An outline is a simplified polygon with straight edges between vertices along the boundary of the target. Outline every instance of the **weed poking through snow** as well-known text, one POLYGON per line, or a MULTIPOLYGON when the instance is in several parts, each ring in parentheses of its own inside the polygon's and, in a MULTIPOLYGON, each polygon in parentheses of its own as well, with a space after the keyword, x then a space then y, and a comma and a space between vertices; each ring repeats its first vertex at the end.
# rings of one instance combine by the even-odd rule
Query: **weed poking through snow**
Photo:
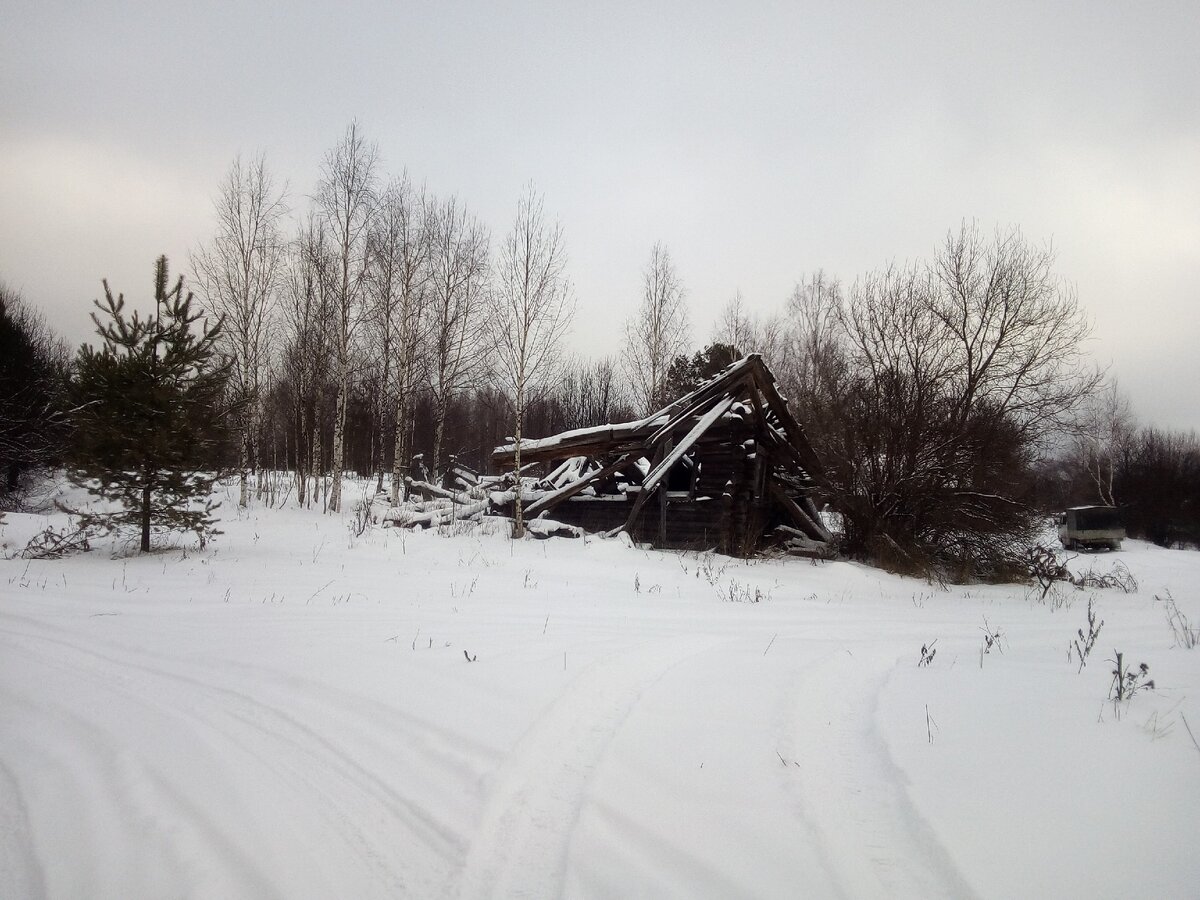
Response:
POLYGON ((759 588, 732 579, 725 590, 718 590, 719 595, 728 602, 743 603, 757 603, 770 599, 770 593, 763 591, 759 588))
POLYGON ((921 648, 921 656, 917 667, 928 666, 932 661, 936 654, 936 650, 934 646, 937 642, 937 638, 927 644, 923 644, 921 648))
POLYGON ((1114 668, 1111 673, 1113 677, 1110 686, 1109 699, 1119 702, 1131 699, 1138 692, 1144 689, 1154 690, 1155 686, 1154 680, 1149 677, 1149 667, 1145 662, 1141 663, 1135 668, 1128 668, 1124 662, 1124 654, 1120 652, 1115 652, 1114 668))
POLYGON ((352 540, 363 536, 372 523, 371 509, 372 503, 371 498, 365 495, 354 504, 350 521, 347 526, 352 540))
POLYGON ((1174 636, 1176 645, 1191 649, 1200 644, 1200 625, 1192 626, 1187 618, 1179 609, 1171 594, 1167 590, 1165 599, 1156 595, 1154 600, 1166 603, 1167 620, 1174 636))
POLYGON ((1104 622, 1102 619, 1097 623, 1093 605, 1093 600, 1089 597, 1087 613, 1088 629, 1086 636, 1082 629, 1077 630, 1078 637, 1074 642, 1074 647, 1079 663, 1079 673, 1086 664, 1087 659, 1094 646, 1104 622))
POLYGON ((983 657, 991 653, 993 648, 997 650, 1002 654, 1003 652, 1002 640, 1003 636, 1000 630, 992 627, 984 615, 984 625, 980 627, 984 635, 980 651, 980 668, 983 669, 983 657))

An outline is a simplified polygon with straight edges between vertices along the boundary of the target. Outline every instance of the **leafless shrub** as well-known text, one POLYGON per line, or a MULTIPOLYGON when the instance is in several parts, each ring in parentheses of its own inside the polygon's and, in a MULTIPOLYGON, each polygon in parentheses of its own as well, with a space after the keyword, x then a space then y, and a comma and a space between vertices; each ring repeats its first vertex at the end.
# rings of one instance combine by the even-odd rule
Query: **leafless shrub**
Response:
POLYGON ((1044 601, 1055 582, 1071 582, 1072 577, 1064 562, 1059 561, 1056 552, 1040 543, 1028 550, 1026 557, 1027 575, 1042 588, 1040 600, 1044 601))
POLYGON ((895 574, 922 578, 930 582, 944 586, 944 582, 932 558, 914 546, 904 547, 889 534, 881 534, 870 540, 868 549, 869 555, 879 567, 895 574))
POLYGON ((984 623, 981 627, 984 636, 980 651, 980 668, 983 668, 983 657, 991 653, 993 648, 1003 654, 1003 634, 999 629, 991 626, 985 615, 984 623))
POLYGON ((1044 601, 1056 581, 1068 583, 1079 589, 1116 589, 1128 594, 1138 591, 1138 582, 1122 561, 1116 561, 1109 573, 1100 573, 1091 568, 1078 576, 1071 573, 1065 561, 1061 561, 1052 549, 1039 543, 1025 553, 1025 563, 1027 574, 1041 589, 1040 601, 1044 601))
POLYGON ((701 556, 696 572, 696 578, 702 577, 711 585, 715 586, 719 581, 730 564, 730 560, 726 558, 723 562, 719 563, 715 554, 710 552, 701 556))
POLYGON ((1003 579, 1008 572, 1024 576, 1010 549, 1032 541, 1039 524, 1029 481, 1029 461, 1038 447, 1063 424, 1100 379, 1080 347, 1090 328, 1072 289, 1053 273, 1053 248, 1028 243, 1017 230, 1001 231, 991 241, 972 224, 963 223, 927 264, 892 266, 857 280, 846 293, 812 290, 789 310, 801 345, 823 347, 816 370, 796 384, 814 446, 826 465, 821 484, 845 518, 845 553, 879 560, 879 551, 920 571, 923 558, 933 560, 942 577, 959 581, 1003 579), (885 536, 904 550, 898 555, 885 536))
POLYGON ((69 554, 91 550, 91 541, 104 535, 105 531, 95 523, 87 522, 73 526, 69 525, 59 529, 49 526, 32 538, 21 552, 20 557, 26 559, 58 559, 69 554))
POLYGON ((353 507, 350 521, 348 527, 351 534, 355 538, 360 537, 365 533, 372 523, 373 519, 371 511, 372 499, 364 494, 353 507))
POLYGON ((1090 569, 1080 575, 1070 577, 1071 583, 1078 588, 1101 589, 1116 589, 1128 594, 1137 592, 1138 584, 1136 579, 1124 564, 1119 560, 1113 564, 1112 571, 1106 574, 1098 573, 1090 569))

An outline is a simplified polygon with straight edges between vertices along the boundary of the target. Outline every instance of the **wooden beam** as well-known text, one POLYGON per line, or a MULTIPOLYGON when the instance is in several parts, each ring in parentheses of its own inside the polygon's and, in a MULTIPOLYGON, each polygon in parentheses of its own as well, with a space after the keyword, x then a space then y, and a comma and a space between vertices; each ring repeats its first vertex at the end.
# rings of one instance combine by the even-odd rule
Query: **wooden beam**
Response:
POLYGON ((792 447, 798 452, 809 475, 815 478, 821 474, 823 469, 803 430, 788 410, 787 403, 778 392, 773 378, 757 356, 753 356, 756 364, 752 367, 756 384, 766 400, 768 407, 774 411, 792 447))
POLYGON ((647 447, 656 446, 662 439, 690 417, 696 415, 705 407, 721 398, 722 394, 735 394, 749 383, 748 377, 742 373, 729 373, 739 376, 735 379, 725 379, 704 386, 691 394, 695 399, 683 407, 664 424, 653 433, 647 441, 647 447))
POLYGON ((643 482, 641 491, 626 522, 620 530, 630 532, 643 505, 668 471, 691 447, 706 430, 731 408, 736 398, 727 396, 704 415, 688 433, 681 442, 662 458, 649 472, 643 482))
POLYGON ((440 498, 447 499, 456 504, 468 504, 477 501, 479 496, 473 496, 467 491, 452 491, 427 482, 406 478, 405 482, 409 490, 420 494, 428 498, 440 498))
MULTIPOLYGON (((657 414, 633 422, 613 424, 576 430, 545 438, 522 441, 522 459, 532 462, 540 462, 582 455, 596 456, 613 452, 622 452, 628 444, 642 445, 646 432, 661 417, 657 414)), ((494 448, 491 459, 500 466, 510 464, 515 454, 514 445, 508 444, 494 448)))
POLYGON ((526 514, 531 518, 553 507, 579 493, 592 483, 613 473, 631 461, 633 454, 627 453, 622 455, 615 461, 606 466, 555 491, 550 492, 536 500, 525 509, 526 514))
POLYGON ((808 513, 802 506, 789 496, 780 484, 773 477, 769 482, 770 492, 789 514, 798 527, 812 540, 828 543, 832 541, 832 536, 824 527, 819 520, 808 513))
POLYGON ((658 484, 668 471, 718 419, 725 415, 737 400, 737 396, 727 396, 708 411, 687 434, 647 475, 643 482, 643 492, 658 484))
MULTIPOLYGON (((659 508, 659 542, 660 546, 665 545, 666 541, 667 517, 667 498, 665 490, 658 490, 659 508)), ((663 445, 663 451, 664 455, 669 454, 672 448, 672 439, 669 432, 663 445)))
POLYGON ((679 398, 649 417, 655 419, 663 415, 674 417, 679 410, 692 404, 701 393, 707 394, 722 385, 730 384, 739 379, 745 377, 749 370, 751 362, 751 357, 756 355, 752 354, 733 363, 724 370, 691 392, 679 398))

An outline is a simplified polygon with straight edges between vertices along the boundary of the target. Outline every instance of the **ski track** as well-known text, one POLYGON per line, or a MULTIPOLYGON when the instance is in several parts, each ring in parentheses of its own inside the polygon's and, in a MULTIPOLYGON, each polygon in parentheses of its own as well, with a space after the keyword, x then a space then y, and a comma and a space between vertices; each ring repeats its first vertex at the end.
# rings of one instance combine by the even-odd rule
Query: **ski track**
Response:
MULTIPOLYGON (((39 667, 106 692, 150 713, 149 720, 167 723, 186 745, 183 752, 200 753, 226 767, 233 756, 275 788, 317 797, 336 835, 372 874, 373 889, 381 896, 417 895, 434 891, 433 883, 410 883, 404 871, 428 872, 430 865, 404 866, 403 851, 417 846, 441 859, 435 869, 446 870, 462 858, 466 845, 455 829, 439 821, 423 804, 407 798, 355 759, 356 746, 334 741, 281 709, 212 680, 203 680, 168 669, 162 661, 119 657, 75 642, 27 617, 4 613, 3 618, 24 627, 8 626, 2 634, 8 659, 20 654, 31 668, 39 667), (382 827, 366 829, 365 822, 379 823, 382 827)), ((253 863, 240 857, 236 835, 242 823, 214 821, 197 802, 172 786, 172 778, 142 752, 130 759, 127 736, 92 727, 82 711, 59 707, 35 712, 52 717, 58 726, 73 733, 73 744, 85 749, 64 762, 85 796, 95 786, 117 784, 126 786, 119 796, 90 797, 92 808, 120 808, 122 828, 152 813, 158 821, 152 831, 185 828, 215 850, 227 873, 226 885, 240 886, 239 894, 268 897, 273 892, 253 863)), ((420 750, 421 741, 405 741, 403 732, 395 736, 394 762, 420 772, 446 765, 446 756, 431 749, 420 750)), ((1 884, 38 886, 42 873, 14 868, 1 884)), ((5 824, 18 815, 19 804, 6 804, 5 824)), ((28 835, 28 824, 16 819, 11 827, 28 835)), ((205 882, 193 871, 184 883, 205 882)), ((451 772, 466 784, 467 771, 451 772)), ((330 708, 328 718, 337 720, 341 711, 330 708)), ((33 853, 16 850, 27 861, 35 858, 33 853)))
POLYGON ((595 663, 574 679, 518 741, 489 781, 488 798, 462 873, 445 890, 446 897, 478 898, 497 897, 546 898, 564 896, 573 830, 583 807, 588 781, 604 759, 606 749, 643 694, 675 666, 727 640, 715 636, 689 635, 668 639, 656 639, 595 663))
POLYGON ((907 795, 904 775, 893 762, 875 719, 880 694, 897 660, 871 656, 866 650, 853 658, 844 649, 822 659, 798 690, 785 695, 782 718, 792 723, 791 738, 783 755, 790 765, 780 767, 781 787, 791 795, 797 814, 813 827, 818 846, 839 897, 940 898, 970 898, 976 895, 907 795))

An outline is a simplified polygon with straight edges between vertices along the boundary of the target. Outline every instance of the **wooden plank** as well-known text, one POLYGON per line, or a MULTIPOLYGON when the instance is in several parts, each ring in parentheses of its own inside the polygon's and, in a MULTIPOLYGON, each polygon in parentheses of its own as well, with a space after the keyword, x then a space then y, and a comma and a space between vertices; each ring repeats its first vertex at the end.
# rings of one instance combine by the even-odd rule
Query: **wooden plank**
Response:
POLYGON ((427 482, 406 478, 405 482, 410 490, 428 498, 441 498, 449 500, 457 504, 468 504, 474 502, 480 498, 468 492, 458 492, 449 490, 427 482))
POLYGON ((752 367, 756 384, 767 402, 768 407, 774 411, 791 445, 798 453, 809 475, 817 478, 822 473, 823 469, 803 430, 790 413, 786 402, 779 393, 769 372, 761 362, 761 358, 756 355, 753 358, 756 364, 752 367))
MULTIPOLYGON (((665 545, 666 541, 667 527, 667 490, 658 490, 659 508, 659 540, 660 546, 665 545)), ((672 448, 672 439, 669 431, 663 446, 663 452, 664 456, 670 453, 672 448)))
POLYGON ((530 504, 525 511, 531 518, 553 507, 579 493, 592 483, 613 473, 631 461, 632 454, 627 453, 620 456, 616 461, 557 490, 547 494, 530 504))
MULTIPOLYGON (((680 417, 680 412, 697 406, 701 407, 750 377, 752 355, 734 363, 718 376, 658 411, 636 421, 579 429, 548 438, 527 440, 522 441, 522 458, 537 462, 542 462, 577 455, 604 455, 633 449, 637 446, 650 447, 657 445, 663 426, 680 417)), ((514 446, 509 444, 496 447, 492 453, 492 460, 499 465, 505 465, 514 457, 514 446)))
POLYGON ((642 489, 622 530, 631 531, 642 506, 670 468, 687 452, 700 436, 730 408, 736 400, 732 397, 726 397, 704 415, 678 445, 673 448, 659 463, 654 466, 643 481, 642 489))
MULTIPOLYGON (((563 433, 549 438, 522 440, 522 461, 540 462, 582 455, 595 456, 623 450, 627 444, 642 445, 645 436, 659 419, 660 413, 633 422, 613 424, 563 433)), ((496 447, 492 453, 492 461, 501 467, 510 464, 515 454, 513 444, 496 447)))
POLYGON ((719 401, 723 394, 738 394, 749 382, 748 376, 740 374, 736 380, 729 381, 725 379, 704 386, 693 393, 695 399, 684 407, 651 435, 647 442, 647 446, 657 446, 664 436, 675 430, 681 423, 698 414, 704 407, 713 402, 719 401))
POLYGON ((643 482, 643 493, 657 485, 671 467, 683 457, 703 433, 727 412, 738 399, 733 396, 727 396, 706 413, 679 443, 664 457, 662 461, 649 472, 643 482))
POLYGON ((552 485, 557 478, 567 470, 575 459, 579 458, 577 454, 566 459, 538 482, 548 485, 552 485))
POLYGON ((770 483, 771 493, 790 515, 797 526, 811 539, 827 543, 832 541, 832 536, 817 519, 812 516, 797 503, 794 499, 789 496, 779 483, 771 478, 770 483))

